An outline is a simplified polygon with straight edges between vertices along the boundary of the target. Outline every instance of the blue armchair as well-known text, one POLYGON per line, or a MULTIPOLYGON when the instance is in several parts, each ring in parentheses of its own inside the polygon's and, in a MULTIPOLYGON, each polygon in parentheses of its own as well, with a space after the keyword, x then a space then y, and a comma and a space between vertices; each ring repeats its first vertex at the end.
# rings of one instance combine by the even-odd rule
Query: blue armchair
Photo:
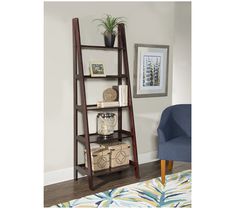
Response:
POLYGON ((173 160, 178 161, 191 162, 191 104, 182 104, 178 105, 174 105, 167 108, 163 111, 158 129, 157 128, 158 136, 158 157, 161 161, 161 173, 162 183, 165 184, 166 160, 169 161, 168 168, 170 170, 172 170, 173 164, 173 160))

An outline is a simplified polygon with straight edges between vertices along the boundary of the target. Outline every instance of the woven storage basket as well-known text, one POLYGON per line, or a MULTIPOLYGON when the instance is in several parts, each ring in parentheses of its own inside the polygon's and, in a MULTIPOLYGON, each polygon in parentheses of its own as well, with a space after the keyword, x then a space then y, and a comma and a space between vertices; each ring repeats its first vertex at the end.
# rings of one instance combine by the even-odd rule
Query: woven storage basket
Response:
POLYGON ((117 142, 119 143, 115 143, 107 145, 106 146, 110 152, 110 167, 114 168, 115 167, 126 165, 130 164, 129 163, 130 153, 130 145, 126 144, 127 143, 123 143, 117 142))
MULTIPOLYGON (((98 171, 106 169, 109 169, 110 165, 110 150, 104 149, 100 149, 102 150, 91 151, 91 159, 92 167, 92 171, 98 171)), ((87 157, 86 150, 84 151, 85 157, 85 165, 87 168, 87 157)))

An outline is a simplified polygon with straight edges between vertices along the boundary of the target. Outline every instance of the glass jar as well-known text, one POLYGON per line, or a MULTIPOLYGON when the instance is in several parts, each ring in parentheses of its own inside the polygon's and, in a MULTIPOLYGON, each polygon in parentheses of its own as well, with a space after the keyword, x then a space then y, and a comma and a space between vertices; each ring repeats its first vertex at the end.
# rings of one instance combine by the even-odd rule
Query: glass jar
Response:
POLYGON ((106 136, 110 135, 114 133, 114 128, 117 122, 117 118, 116 114, 112 113, 98 113, 97 116, 97 133, 102 136, 106 136))

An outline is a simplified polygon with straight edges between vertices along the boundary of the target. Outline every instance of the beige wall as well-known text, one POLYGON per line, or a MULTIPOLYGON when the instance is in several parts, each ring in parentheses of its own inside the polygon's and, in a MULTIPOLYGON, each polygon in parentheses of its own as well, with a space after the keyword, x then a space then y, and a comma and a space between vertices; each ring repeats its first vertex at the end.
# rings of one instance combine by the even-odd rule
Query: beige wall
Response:
POLYGON ((191 103, 191 3, 180 2, 175 5, 175 37, 173 51, 174 56, 173 57, 173 78, 172 99, 172 104, 187 103, 191 103))
MULTIPOLYGON (((44 31, 45 49, 45 119, 44 123, 45 129, 44 154, 44 169, 46 173, 62 169, 71 168, 73 165, 73 99, 72 76, 73 68, 72 64, 73 60, 72 51, 72 34, 71 19, 78 16, 80 20, 81 40, 83 44, 92 44, 103 45, 103 38, 96 26, 96 24, 91 22, 94 18, 98 18, 107 13, 116 16, 123 16, 127 18, 127 24, 126 31, 131 84, 133 84, 134 45, 134 43, 155 44, 161 44, 170 45, 168 91, 168 96, 164 97, 143 98, 133 99, 138 150, 139 157, 144 156, 149 153, 155 154, 156 150, 156 130, 161 112, 164 108, 172 103, 172 70, 173 62, 174 24, 174 15, 175 3, 158 3, 150 2, 146 3, 140 2, 136 3, 118 2, 101 3, 75 2, 66 3, 58 2, 45 2, 45 9, 44 31)), ((84 60, 99 60, 103 61, 109 73, 114 73, 116 69, 116 55, 112 53, 103 52, 100 54, 93 52, 84 52, 84 60)), ((87 86, 87 92, 88 102, 92 103, 102 99, 102 91, 105 87, 109 87, 112 83, 97 82, 87 86)), ((90 130, 95 131, 95 114, 89 114, 90 126, 90 130)), ((83 160, 81 147, 79 147, 80 153, 80 163, 83 160)), ((87 62, 84 62, 84 68, 87 69, 87 62)), ((128 126, 124 119, 124 126, 128 126)))

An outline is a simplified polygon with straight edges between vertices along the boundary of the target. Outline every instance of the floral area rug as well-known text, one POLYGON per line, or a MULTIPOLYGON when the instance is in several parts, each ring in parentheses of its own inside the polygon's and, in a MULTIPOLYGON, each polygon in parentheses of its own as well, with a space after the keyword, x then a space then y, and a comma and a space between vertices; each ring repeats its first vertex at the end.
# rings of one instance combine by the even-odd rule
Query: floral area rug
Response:
POLYGON ((164 187, 161 183, 161 178, 155 178, 150 180, 129 185, 94 194, 67 202, 56 205, 51 207, 90 207, 94 208, 101 207, 161 207, 191 207, 191 170, 187 170, 175 174, 167 175, 166 178, 166 183, 164 187))

